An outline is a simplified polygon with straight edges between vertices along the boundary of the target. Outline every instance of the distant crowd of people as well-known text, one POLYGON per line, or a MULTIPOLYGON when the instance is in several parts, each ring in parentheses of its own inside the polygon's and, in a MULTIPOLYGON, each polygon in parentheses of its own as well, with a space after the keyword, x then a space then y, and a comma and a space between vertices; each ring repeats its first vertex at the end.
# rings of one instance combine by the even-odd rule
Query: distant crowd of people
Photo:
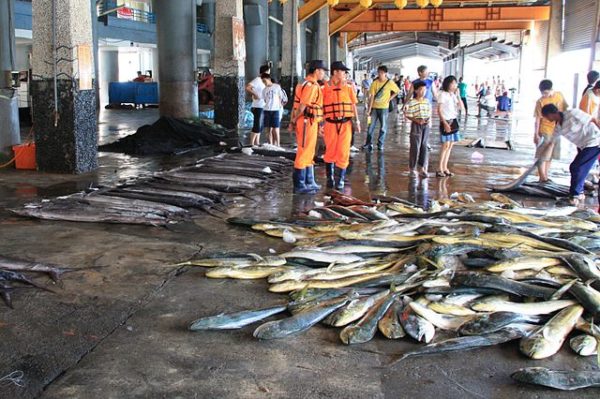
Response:
MULTIPOLYGON (((462 77, 430 75, 425 64, 417 68, 418 78, 413 80, 397 74, 390 78, 386 65, 377 67, 377 75, 372 77, 365 75, 358 87, 350 78, 349 69, 340 61, 331 64, 331 75, 328 79, 325 72, 330 70, 320 59, 309 63, 307 78, 294 89, 293 108, 290 119, 290 127, 296 134, 297 152, 294 167, 294 192, 299 193, 314 193, 321 188, 315 181, 313 160, 319 135, 323 136, 326 148, 324 156, 328 187, 343 188, 355 133, 359 133, 361 129, 357 105, 361 96, 364 102, 367 126, 365 142, 361 149, 366 151, 385 150, 388 116, 392 112, 401 113, 410 123, 410 148, 408 170, 412 177, 428 178, 429 144, 433 115, 439 116, 439 131, 440 151, 435 177, 444 178, 455 175, 449 168, 449 160, 454 144, 461 139, 461 115, 468 115, 467 86, 462 77), (374 136, 378 126, 379 131, 376 141, 374 136)), ((600 123, 598 119, 600 104, 600 74, 593 70, 587 75, 588 85, 583 92, 578 109, 569 109, 564 97, 560 92, 554 90, 552 81, 545 79, 539 83, 540 96, 535 105, 534 143, 537 147, 536 158, 540 183, 550 182, 548 175, 552 159, 559 157, 559 136, 564 137, 576 145, 579 151, 570 166, 571 180, 569 201, 576 204, 583 200, 583 186, 588 173, 600 155, 600 123)), ((253 99, 252 110, 254 121, 250 139, 251 145, 259 145, 263 124, 268 128, 269 144, 280 145, 279 132, 283 109, 288 101, 285 91, 271 78, 269 66, 262 66, 258 77, 249 83, 246 89, 253 99)), ((499 76, 493 78, 491 83, 474 84, 479 118, 484 111, 490 117, 511 117, 512 101, 504 81, 499 76)))

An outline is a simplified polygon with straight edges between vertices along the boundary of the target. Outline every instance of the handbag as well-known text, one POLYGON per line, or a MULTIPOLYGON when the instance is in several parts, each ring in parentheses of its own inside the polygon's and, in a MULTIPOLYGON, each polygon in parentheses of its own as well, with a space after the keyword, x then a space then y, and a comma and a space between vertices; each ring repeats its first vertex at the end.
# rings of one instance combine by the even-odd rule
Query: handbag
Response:
POLYGON ((459 131, 459 125, 457 119, 454 119, 447 121, 450 125, 450 132, 446 132, 442 123, 440 123, 440 131, 441 135, 447 136, 455 134, 459 131))

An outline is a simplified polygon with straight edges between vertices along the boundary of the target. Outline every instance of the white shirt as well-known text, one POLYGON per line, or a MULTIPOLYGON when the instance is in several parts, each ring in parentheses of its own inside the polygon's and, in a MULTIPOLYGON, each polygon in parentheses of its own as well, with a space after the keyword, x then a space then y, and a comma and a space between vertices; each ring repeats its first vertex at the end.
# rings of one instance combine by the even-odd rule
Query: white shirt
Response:
POLYGON ((258 96, 258 99, 253 99, 251 107, 255 108, 264 108, 265 102, 264 102, 262 94, 265 87, 264 83, 260 77, 256 77, 256 78, 252 80, 249 84, 251 85, 255 92, 258 96))
POLYGON ((497 101, 495 96, 494 95, 490 93, 482 98, 481 103, 482 105, 495 108, 496 106, 497 101))
POLYGON ((438 95, 437 100, 440 108, 441 117, 446 120, 456 119, 458 116, 458 98, 455 93, 451 93, 444 91, 440 91, 438 95))
POLYGON ((283 103, 287 103, 288 99, 286 94, 279 84, 272 84, 271 86, 267 87, 263 90, 264 110, 267 111, 281 111, 283 108, 283 103))
POLYGON ((562 124, 558 123, 556 125, 553 137, 563 136, 564 137, 581 149, 591 147, 600 146, 600 130, 592 121, 592 116, 578 109, 571 109, 563 112, 563 120, 562 124))

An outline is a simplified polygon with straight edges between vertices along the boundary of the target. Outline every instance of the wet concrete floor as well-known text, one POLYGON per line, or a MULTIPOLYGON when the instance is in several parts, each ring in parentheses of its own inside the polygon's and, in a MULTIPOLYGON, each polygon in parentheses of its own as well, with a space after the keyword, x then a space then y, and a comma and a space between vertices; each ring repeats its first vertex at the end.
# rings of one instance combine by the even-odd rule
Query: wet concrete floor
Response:
MULTIPOLYGON (((198 252, 244 251, 261 253, 288 248, 282 241, 227 224, 206 214, 198 214, 191 222, 169 228, 30 220, 14 216, 7 209, 32 201, 71 193, 93 185, 107 185, 210 155, 201 151, 180 157, 135 157, 104 153, 100 155, 101 168, 95 173, 79 176, 52 175, 10 170, 0 170, 0 254, 56 263, 77 268, 100 267, 66 275, 54 294, 29 289, 15 294, 14 311, 0 305, 0 378, 18 369, 24 373, 22 387, 0 381, 0 398, 368 398, 428 397, 461 398, 527 398, 598 397, 594 390, 566 393, 518 385, 508 377, 515 369, 530 366, 586 370, 594 368, 594 359, 576 358, 568 348, 546 361, 532 361, 521 356, 515 343, 493 348, 407 360, 395 369, 380 368, 389 354, 400 353, 416 346, 409 341, 394 342, 379 337, 364 345, 344 347, 337 337, 338 330, 317 326, 301 336, 280 341, 258 342, 252 336, 253 327, 231 332, 190 333, 185 329, 192 319, 205 315, 277 304, 284 298, 267 292, 265 281, 210 280, 203 277, 203 269, 169 266, 198 252)), ((503 141, 510 136, 517 151, 456 147, 450 161, 456 177, 410 180, 407 171, 408 143, 407 124, 393 114, 385 152, 354 154, 347 193, 366 199, 375 194, 394 195, 421 203, 457 192, 468 192, 479 198, 488 198, 487 184, 508 181, 532 162, 531 118, 517 116, 511 121, 467 117, 467 138, 483 135, 503 141)), ((291 195, 291 179, 260 190, 230 210, 230 215, 261 218, 290 216, 324 199, 322 194, 312 197, 291 195)), ((141 124, 155 121, 157 110, 102 111, 99 127, 102 144, 131 133, 141 124)), ((566 163, 556 163, 554 179, 566 183, 566 163)), ((434 172, 438 145, 435 132, 430 139, 433 148, 430 170, 434 172)), ((529 205, 552 205, 543 201, 525 198, 529 205)), ((324 170, 317 168, 319 181, 324 182, 324 170)), ((283 142, 290 142, 288 133, 282 132, 283 142)), ((364 133, 357 136, 357 147, 364 139, 364 133)))

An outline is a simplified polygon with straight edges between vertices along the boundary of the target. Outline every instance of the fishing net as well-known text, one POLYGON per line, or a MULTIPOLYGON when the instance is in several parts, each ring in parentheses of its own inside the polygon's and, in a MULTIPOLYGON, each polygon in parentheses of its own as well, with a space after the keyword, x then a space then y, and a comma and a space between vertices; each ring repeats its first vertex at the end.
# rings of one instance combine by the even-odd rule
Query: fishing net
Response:
POLYGON ((125 137, 115 142, 100 146, 99 151, 120 152, 131 155, 146 155, 175 154, 203 146, 217 145, 221 142, 237 142, 237 132, 225 129, 221 126, 201 121, 192 123, 179 119, 167 117, 162 117, 153 124, 140 127, 135 134, 125 137))

